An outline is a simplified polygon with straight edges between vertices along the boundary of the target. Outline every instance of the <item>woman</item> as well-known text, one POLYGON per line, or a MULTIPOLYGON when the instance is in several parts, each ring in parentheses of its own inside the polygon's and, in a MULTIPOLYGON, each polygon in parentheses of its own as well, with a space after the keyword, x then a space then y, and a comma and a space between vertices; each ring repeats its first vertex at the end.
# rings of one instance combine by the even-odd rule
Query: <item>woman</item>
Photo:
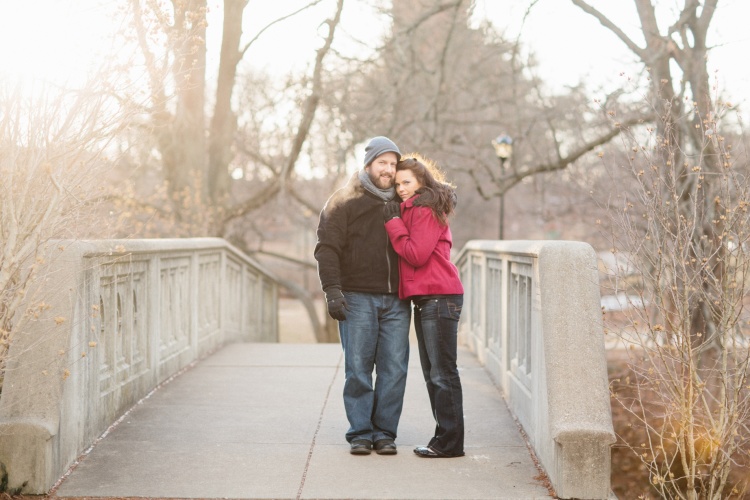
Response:
POLYGON ((395 188, 403 203, 392 201, 386 204, 384 214, 386 228, 393 247, 399 256, 399 299, 411 299, 414 307, 414 319, 422 368, 436 425, 434 436, 427 445, 415 448, 414 452, 420 457, 433 458, 464 456, 464 427, 461 383, 457 367, 457 330, 463 299, 463 289, 457 269, 450 259, 452 238, 447 219, 454 209, 455 195, 451 186, 443 182, 443 176, 431 162, 417 155, 411 155, 397 163, 395 188))

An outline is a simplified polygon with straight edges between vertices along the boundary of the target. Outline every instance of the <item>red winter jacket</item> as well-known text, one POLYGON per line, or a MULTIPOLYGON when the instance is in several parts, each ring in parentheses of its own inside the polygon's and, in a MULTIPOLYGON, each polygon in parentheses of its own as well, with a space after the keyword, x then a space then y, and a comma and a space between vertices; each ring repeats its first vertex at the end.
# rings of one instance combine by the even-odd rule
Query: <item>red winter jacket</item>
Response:
POLYGON ((401 204, 401 218, 393 218, 385 224, 392 245, 399 256, 399 298, 405 299, 418 295, 444 295, 463 294, 464 292, 456 266, 450 261, 450 250, 452 246, 452 238, 449 226, 438 221, 429 207, 412 205, 418 196, 414 196, 401 204))

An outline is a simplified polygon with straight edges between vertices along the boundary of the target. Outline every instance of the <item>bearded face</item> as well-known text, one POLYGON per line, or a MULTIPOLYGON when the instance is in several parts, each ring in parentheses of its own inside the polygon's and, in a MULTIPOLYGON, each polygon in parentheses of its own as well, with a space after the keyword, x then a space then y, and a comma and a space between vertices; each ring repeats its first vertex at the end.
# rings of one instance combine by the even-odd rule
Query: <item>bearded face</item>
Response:
POLYGON ((374 159, 365 169, 370 179, 377 188, 386 189, 393 187, 395 178, 396 166, 398 159, 397 155, 392 152, 386 152, 374 159))

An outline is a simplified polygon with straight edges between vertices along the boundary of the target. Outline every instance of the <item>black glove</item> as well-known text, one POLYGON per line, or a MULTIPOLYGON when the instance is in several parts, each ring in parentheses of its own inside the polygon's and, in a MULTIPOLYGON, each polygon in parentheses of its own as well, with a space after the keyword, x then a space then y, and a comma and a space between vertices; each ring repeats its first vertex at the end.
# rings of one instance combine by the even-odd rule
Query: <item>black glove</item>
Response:
POLYGON ((346 320, 346 313, 349 309, 344 296, 340 288, 338 287, 329 287, 324 291, 326 297, 328 313, 331 318, 340 321, 346 320))
POLYGON ((386 203, 383 210, 384 222, 388 222, 390 220, 394 218, 400 217, 400 203, 392 200, 386 203))

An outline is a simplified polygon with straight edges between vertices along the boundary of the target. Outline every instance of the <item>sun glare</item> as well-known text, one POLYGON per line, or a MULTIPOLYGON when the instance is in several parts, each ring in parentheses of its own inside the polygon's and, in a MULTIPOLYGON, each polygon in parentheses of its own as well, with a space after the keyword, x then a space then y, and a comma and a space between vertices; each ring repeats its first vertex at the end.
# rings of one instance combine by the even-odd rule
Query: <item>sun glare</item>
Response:
POLYGON ((26 80, 36 79, 62 84, 76 84, 87 77, 101 48, 108 31, 112 29, 112 23, 103 22, 105 7, 101 0, 7 0, 0 2, 0 73, 7 78, 26 80))

